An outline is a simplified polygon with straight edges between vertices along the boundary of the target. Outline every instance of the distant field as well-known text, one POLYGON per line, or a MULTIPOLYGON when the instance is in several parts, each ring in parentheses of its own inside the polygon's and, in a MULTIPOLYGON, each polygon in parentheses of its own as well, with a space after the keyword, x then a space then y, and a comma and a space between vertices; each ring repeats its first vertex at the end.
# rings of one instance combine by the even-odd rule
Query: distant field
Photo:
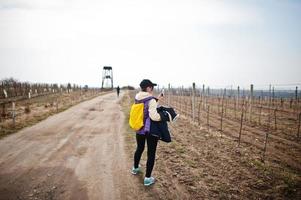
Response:
POLYGON ((60 86, 53 84, 40 84, 12 83, 7 85, 1 84, 0 109, 0 137, 17 131, 23 128, 34 124, 46 118, 51 115, 65 110, 71 106, 83 101, 87 100, 104 93, 100 89, 92 88, 82 88, 75 85, 60 86))

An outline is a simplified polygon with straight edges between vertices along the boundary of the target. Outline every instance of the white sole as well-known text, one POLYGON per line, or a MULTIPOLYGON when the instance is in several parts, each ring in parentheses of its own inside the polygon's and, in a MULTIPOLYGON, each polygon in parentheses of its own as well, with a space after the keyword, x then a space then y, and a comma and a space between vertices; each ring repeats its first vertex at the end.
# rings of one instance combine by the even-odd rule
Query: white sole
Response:
POLYGON ((144 186, 149 186, 154 184, 155 182, 148 184, 144 184, 144 186))

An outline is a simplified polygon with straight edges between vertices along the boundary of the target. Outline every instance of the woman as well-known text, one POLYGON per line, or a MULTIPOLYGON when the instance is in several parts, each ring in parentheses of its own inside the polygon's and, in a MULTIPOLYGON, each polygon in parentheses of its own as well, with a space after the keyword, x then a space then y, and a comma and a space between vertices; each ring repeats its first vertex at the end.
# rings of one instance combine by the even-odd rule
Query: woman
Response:
POLYGON ((155 157, 158 140, 158 137, 152 135, 146 127, 150 127, 151 120, 154 121, 160 121, 161 117, 157 111, 157 105, 158 107, 157 100, 163 99, 163 96, 159 96, 158 98, 153 97, 153 88, 158 84, 152 83, 149 79, 144 79, 140 84, 141 91, 136 94, 135 99, 136 102, 143 102, 145 106, 144 115, 144 127, 136 132, 136 137, 137 147, 134 156, 134 165, 132 169, 132 174, 136 175, 141 171, 139 165, 140 160, 145 146, 145 140, 147 143, 147 155, 146 172, 144 180, 144 186, 148 186, 152 185, 155 181, 154 177, 151 176, 155 160, 155 157))

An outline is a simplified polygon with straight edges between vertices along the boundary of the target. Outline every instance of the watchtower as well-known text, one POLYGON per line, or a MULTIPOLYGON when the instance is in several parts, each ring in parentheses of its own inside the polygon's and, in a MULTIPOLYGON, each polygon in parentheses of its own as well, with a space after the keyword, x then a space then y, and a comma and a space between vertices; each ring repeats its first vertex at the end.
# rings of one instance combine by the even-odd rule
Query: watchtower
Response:
POLYGON ((113 89, 113 71, 111 66, 105 66, 103 67, 102 80, 102 88, 103 90, 104 86, 107 88, 109 88, 113 89), (109 86, 110 83, 110 87, 109 86))

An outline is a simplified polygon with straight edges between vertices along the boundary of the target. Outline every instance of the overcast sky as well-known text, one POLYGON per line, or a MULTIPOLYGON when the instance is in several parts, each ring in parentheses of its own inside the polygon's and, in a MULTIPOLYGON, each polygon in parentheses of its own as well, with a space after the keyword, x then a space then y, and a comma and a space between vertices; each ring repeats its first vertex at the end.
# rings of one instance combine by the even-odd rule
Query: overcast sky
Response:
POLYGON ((252 83, 257 85, 301 83, 301 1, 293 0, 263 0, 259 1, 253 0, 230 1, 198 0, 153 0, 149 1, 113 0, 104 1, 96 0, 0 0, 0 79, 7 77, 13 77, 23 81, 57 83, 65 83, 70 82, 84 85, 101 86, 101 75, 103 65, 109 65, 113 67, 115 85, 131 85, 138 86, 141 79, 148 78, 161 85, 169 83, 173 85, 189 85, 194 81, 199 85, 204 83, 213 87, 232 86, 246 86, 252 83))

